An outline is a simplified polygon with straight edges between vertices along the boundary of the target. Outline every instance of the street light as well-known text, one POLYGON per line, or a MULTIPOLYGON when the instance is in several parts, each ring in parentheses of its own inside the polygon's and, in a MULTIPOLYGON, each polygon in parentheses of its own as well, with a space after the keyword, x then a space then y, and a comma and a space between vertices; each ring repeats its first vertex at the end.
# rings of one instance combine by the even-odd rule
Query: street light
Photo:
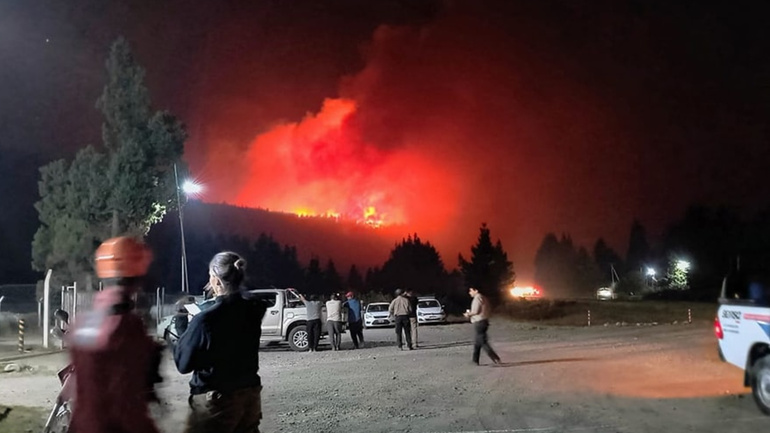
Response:
POLYGON ((676 263, 676 268, 681 271, 688 271, 690 267, 690 263, 688 261, 684 260, 678 260, 676 263))
POLYGON ((177 166, 178 165, 174 164, 174 170, 179 220, 180 223, 182 264, 181 262, 182 292, 187 294, 189 291, 189 281, 188 274, 186 250, 184 229, 183 216, 183 208, 181 200, 181 193, 192 195, 200 193, 202 190, 202 185, 201 185, 189 180, 185 181, 180 187, 177 166))
POLYGON ((656 270, 653 268, 647 268, 646 272, 647 276, 654 277, 656 274, 656 270))

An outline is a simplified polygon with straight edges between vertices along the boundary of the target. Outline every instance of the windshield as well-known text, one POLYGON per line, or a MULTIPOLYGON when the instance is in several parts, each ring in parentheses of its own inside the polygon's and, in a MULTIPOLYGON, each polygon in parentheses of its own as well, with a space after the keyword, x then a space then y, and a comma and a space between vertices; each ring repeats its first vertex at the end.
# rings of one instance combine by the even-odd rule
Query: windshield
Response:
POLYGON ((440 307, 440 303, 436 300, 427 300, 423 301, 419 301, 418 304, 418 308, 438 308, 440 307))
POLYGON ((388 310, 389 305, 385 304, 375 304, 371 305, 371 304, 367 306, 366 311, 367 312, 387 312, 388 310))

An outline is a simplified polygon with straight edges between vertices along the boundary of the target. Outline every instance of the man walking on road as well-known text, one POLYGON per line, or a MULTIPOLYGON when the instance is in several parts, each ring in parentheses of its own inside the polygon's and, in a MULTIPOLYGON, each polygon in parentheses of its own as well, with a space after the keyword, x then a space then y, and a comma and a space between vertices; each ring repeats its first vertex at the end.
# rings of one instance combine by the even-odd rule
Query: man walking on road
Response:
POLYGON ((417 296, 411 288, 406 291, 406 296, 410 303, 411 311, 409 317, 412 343, 415 348, 419 347, 418 340, 418 321, 417 316, 418 300, 417 296))
POLYGON ((468 294, 473 298, 470 310, 466 311, 464 316, 470 319, 474 326, 475 335, 473 357, 472 362, 479 366, 480 354, 482 347, 495 364, 499 364, 501 362, 500 358, 489 344, 487 333, 489 325, 489 318, 491 311, 491 306, 486 298, 475 288, 471 287, 468 294))
POLYGON ((402 332, 406 338, 408 350, 412 350, 413 349, 410 323, 409 316, 411 312, 411 305, 402 289, 396 289, 396 298, 390 303, 389 310, 389 315, 395 318, 395 330, 397 337, 397 344, 399 349, 403 350, 402 332))
POLYGON ((347 301, 344 303, 348 310, 348 326, 354 346, 354 348, 358 349, 360 344, 362 347, 364 343, 363 330, 363 322, 361 302, 355 298, 355 294, 349 291, 346 295, 347 301))

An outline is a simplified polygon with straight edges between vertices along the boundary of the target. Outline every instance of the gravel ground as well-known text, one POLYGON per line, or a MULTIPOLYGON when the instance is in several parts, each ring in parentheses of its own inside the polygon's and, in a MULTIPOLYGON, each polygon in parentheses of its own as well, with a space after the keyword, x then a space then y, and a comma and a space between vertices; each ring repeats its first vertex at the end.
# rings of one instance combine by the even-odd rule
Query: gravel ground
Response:
MULTIPOLYGON (((366 330, 367 348, 357 350, 325 351, 314 353, 294 353, 284 346, 264 348, 261 358, 264 414, 262 432, 498 432, 747 432, 766 428, 768 419, 761 415, 742 383, 742 372, 718 360, 710 324, 577 328, 541 327, 495 319, 490 330, 491 342, 505 362, 497 367, 482 355, 482 366, 471 365, 472 327, 467 324, 420 327, 420 349, 400 352, 394 345, 393 329, 366 330)), ((59 387, 53 372, 67 360, 62 354, 23 360, 33 371, 0 374, 0 404, 50 407, 59 387)), ((165 380, 159 392, 165 404, 155 412, 165 433, 178 433, 182 428, 186 413, 187 378, 178 374, 168 358, 164 365, 165 380)), ((347 335, 343 336, 343 350, 352 347, 347 335)))

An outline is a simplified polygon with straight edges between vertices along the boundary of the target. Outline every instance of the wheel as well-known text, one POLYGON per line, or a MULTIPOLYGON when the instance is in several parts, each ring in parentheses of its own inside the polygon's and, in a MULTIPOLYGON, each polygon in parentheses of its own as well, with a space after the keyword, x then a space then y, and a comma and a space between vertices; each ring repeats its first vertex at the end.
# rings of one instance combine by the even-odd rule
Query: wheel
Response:
POLYGON ((68 433, 71 417, 71 410, 69 404, 66 402, 57 406, 55 406, 48 423, 44 429, 44 433, 68 433))
POLYGON ((770 355, 763 357, 756 361, 752 368, 751 375, 751 382, 752 394, 756 403, 761 411, 766 415, 770 415, 770 355))
POLYGON ((288 336, 288 341, 290 346, 292 350, 297 351, 304 351, 308 350, 308 336, 307 329, 306 325, 298 325, 291 330, 288 336))

